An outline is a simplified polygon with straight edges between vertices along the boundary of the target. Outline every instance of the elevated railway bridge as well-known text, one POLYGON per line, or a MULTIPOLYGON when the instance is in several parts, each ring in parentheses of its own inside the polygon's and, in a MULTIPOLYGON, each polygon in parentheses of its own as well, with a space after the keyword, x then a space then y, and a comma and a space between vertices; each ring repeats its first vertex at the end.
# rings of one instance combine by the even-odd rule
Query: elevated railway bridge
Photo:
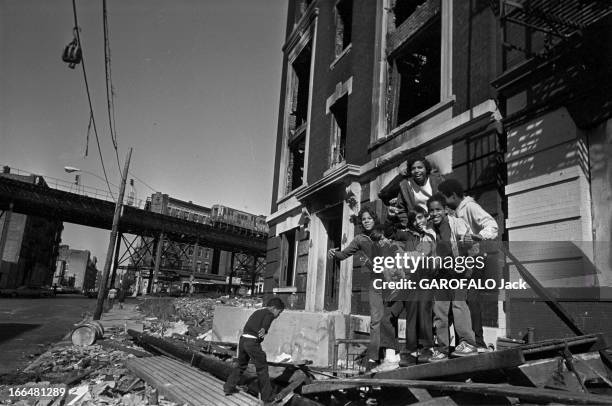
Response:
MULTIPOLYGON (((130 269, 144 268, 154 270, 148 274, 154 281, 158 278, 163 279, 164 269, 160 270, 161 258, 177 256, 177 251, 186 255, 184 246, 195 245, 232 252, 232 269, 242 268, 254 276, 263 269, 265 255, 267 234, 227 224, 205 224, 161 214, 124 204, 122 208, 118 229, 120 236, 117 240, 111 280, 115 276, 117 267, 129 261, 130 269), (125 247, 123 255, 118 257, 122 241, 125 247), (131 240, 126 235, 134 236, 131 240)), ((102 229, 111 230, 115 206, 115 202, 107 197, 97 193, 89 193, 83 189, 74 191, 64 190, 50 182, 48 184, 42 176, 30 175, 29 179, 23 175, 0 174, 0 216, 7 218, 14 212, 23 214, 56 219, 66 222, 102 229)), ((0 252, 3 252, 6 236, 2 235, 0 239, 0 252)))

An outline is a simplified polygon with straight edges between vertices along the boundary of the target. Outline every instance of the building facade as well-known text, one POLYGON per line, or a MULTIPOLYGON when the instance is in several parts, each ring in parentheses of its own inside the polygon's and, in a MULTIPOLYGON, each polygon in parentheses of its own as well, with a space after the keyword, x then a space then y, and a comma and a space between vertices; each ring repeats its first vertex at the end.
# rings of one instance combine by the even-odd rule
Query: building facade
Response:
POLYGON ((56 270, 53 276, 53 285, 64 287, 74 288, 83 292, 95 289, 98 270, 97 269, 97 257, 91 257, 90 251, 84 250, 71 249, 68 245, 60 245, 56 266, 56 270))
MULTIPOLYGON (((568 28, 563 41, 551 39, 547 21, 530 21, 523 9, 513 10, 503 2, 460 2, 449 0, 355 0, 323 1, 293 0, 289 1, 282 76, 268 248, 264 291, 283 296, 297 294, 297 306, 308 311, 337 311, 361 321, 367 312, 367 271, 349 259, 340 263, 326 259, 329 248, 344 248, 358 231, 350 220, 363 206, 374 206, 382 220, 387 212, 380 192, 392 188, 405 171, 405 160, 414 152, 426 156, 441 175, 460 180, 471 194, 497 221, 503 241, 610 241, 610 163, 602 156, 610 150, 610 93, 594 87, 583 87, 583 81, 595 78, 609 86, 609 46, 566 43, 578 25, 568 28), (563 55, 606 54, 578 77, 568 66, 565 78, 574 81, 570 91, 552 74, 563 55)), ((598 293, 609 286, 610 264, 609 245, 596 256, 574 243, 573 264, 564 262, 562 278, 558 274, 560 260, 549 246, 540 246, 535 254, 516 248, 516 255, 547 289, 588 282, 598 293), (582 266, 589 255, 599 277, 586 276, 575 265, 582 266)), ((485 336, 520 335, 539 323, 539 318, 555 318, 546 307, 542 312, 525 312, 525 303, 532 303, 535 296, 514 298, 504 292, 489 291, 485 315, 485 336)), ((595 1, 589 3, 591 20, 581 19, 581 2, 571 2, 570 10, 551 10, 581 21, 579 27, 590 27, 610 15, 609 7, 595 1)), ((499 250, 492 253, 486 273, 493 278, 519 278, 516 269, 499 250)), ((562 323, 538 336, 565 334, 562 323)), ((601 315, 608 304, 599 300, 600 294, 591 301, 601 315)), ((572 309, 579 320, 584 305, 572 309)), ((541 1, 540 7, 552 7, 553 2, 541 1)))
MULTIPOLYGON (((51 284, 63 228, 63 223, 60 221, 16 213, 11 210, 5 210, 0 217, 0 288, 15 288, 21 286, 42 286, 51 284)), ((46 185, 44 179, 40 176, 32 175, 28 176, 10 173, 10 168, 4 167, 0 176, 7 177, 23 182, 46 185)))

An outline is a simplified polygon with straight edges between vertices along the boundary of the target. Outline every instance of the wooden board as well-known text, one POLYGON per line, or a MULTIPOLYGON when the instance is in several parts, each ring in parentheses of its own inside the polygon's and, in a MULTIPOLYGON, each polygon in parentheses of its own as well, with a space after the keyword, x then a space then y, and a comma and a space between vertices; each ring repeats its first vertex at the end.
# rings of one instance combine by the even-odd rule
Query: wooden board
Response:
MULTIPOLYGON (((548 382, 553 373, 558 369, 559 361, 562 357, 555 357, 528 362, 509 372, 510 382, 516 384, 531 385, 539 387, 544 387, 548 382)), ((574 364, 577 371, 585 380, 599 379, 598 373, 604 376, 608 376, 609 372, 603 363, 598 352, 593 352, 589 353, 573 355, 577 360, 574 364)), ((563 371, 567 371, 567 367, 563 364, 563 371)))
POLYGON ((514 349, 484 353, 467 357, 458 358, 406 367, 393 370, 370 374, 372 378, 381 379, 426 379, 466 374, 471 374, 484 371, 516 367, 526 362, 520 350, 514 349))
POLYGON ((457 392, 470 393, 488 396, 507 396, 516 397, 526 402, 545 403, 559 403, 589 405, 612 405, 612 396, 595 395, 569 392, 547 389, 506 385, 455 382, 449 381, 434 381, 391 379, 337 379, 339 380, 319 381, 302 387, 302 394, 310 394, 333 391, 339 388, 346 388, 348 384, 353 387, 370 386, 395 387, 410 388, 414 387, 446 392, 457 392))
POLYGON ((170 400, 182 404, 187 404, 195 406, 245 406, 256 405, 261 403, 258 399, 248 394, 241 392, 226 397, 223 390, 223 381, 183 363, 164 356, 155 356, 146 358, 133 358, 126 361, 126 366, 137 376, 152 386, 158 389, 159 393, 163 395, 170 400))
POLYGON ((421 401, 417 403, 413 403, 409 405, 411 406, 457 406, 457 402, 456 404, 449 396, 444 396, 442 397, 437 397, 428 399, 430 400, 421 401))

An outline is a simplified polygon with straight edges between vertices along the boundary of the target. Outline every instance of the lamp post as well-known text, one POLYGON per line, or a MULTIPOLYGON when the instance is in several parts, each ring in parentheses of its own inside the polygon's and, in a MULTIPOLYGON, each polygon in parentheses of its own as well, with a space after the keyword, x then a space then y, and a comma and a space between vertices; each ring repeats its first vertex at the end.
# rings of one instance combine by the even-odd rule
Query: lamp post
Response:
MULTIPOLYGON (((65 166, 63 170, 67 173, 73 173, 77 172, 80 173, 84 173, 93 176, 102 181, 106 183, 108 181, 107 180, 92 172, 78 168, 70 166, 65 166)), ((115 188, 119 190, 119 187, 110 182, 107 183, 115 188)), ((77 187, 82 185, 83 184, 79 183, 78 182, 77 187)), ((115 199, 111 192, 111 196, 115 199)))

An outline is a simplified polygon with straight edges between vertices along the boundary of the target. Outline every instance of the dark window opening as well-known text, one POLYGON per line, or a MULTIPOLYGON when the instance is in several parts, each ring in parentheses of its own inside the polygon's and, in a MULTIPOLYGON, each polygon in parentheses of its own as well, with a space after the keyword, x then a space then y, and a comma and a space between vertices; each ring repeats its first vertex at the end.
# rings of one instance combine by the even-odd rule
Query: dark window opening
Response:
POLYGON ((396 0, 393 10, 395 18, 395 28, 399 27, 403 22, 407 20, 409 16, 413 14, 419 6, 423 4, 427 0, 396 0))
POLYGON ((291 230, 282 234, 283 261, 282 268, 283 272, 282 277, 282 282, 281 287, 288 287, 293 286, 296 260, 296 249, 297 245, 296 238, 296 229, 291 230))
POLYGON ((347 120, 348 95, 343 95, 330 109, 332 116, 332 151, 331 166, 345 161, 346 157, 347 120))
POLYGON ((310 42, 300 53, 296 59, 292 64, 293 73, 291 106, 290 119, 290 130, 295 130, 307 122, 309 91, 310 68, 311 54, 310 42))
POLYGON ((336 5, 336 42, 335 53, 337 57, 351 43, 352 25, 352 15, 353 5, 352 0, 340 0, 336 5))
POLYGON ((396 113, 395 126, 398 126, 431 107, 437 104, 440 100, 441 31, 440 20, 438 19, 413 41, 407 45, 405 49, 393 60, 396 98, 396 113))
POLYGON ((289 147, 288 177, 288 192, 289 192, 299 187, 303 184, 305 150, 305 135, 303 132, 300 137, 290 142, 289 147))

